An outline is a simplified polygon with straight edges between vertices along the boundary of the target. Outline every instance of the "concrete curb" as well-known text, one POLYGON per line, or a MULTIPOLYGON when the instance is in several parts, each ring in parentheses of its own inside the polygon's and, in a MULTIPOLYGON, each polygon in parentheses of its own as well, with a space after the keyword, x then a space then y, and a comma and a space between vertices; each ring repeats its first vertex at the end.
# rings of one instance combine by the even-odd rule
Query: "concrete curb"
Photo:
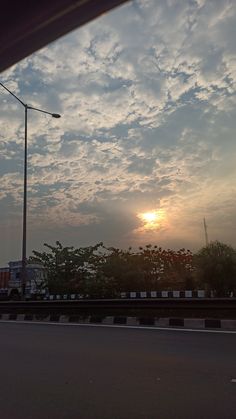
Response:
POLYGON ((165 327, 176 328, 174 327, 193 329, 213 329, 236 330, 236 319, 218 319, 208 318, 204 319, 198 318, 166 318, 144 317, 108 316, 110 317, 92 316, 84 317, 77 315, 64 315, 52 314, 48 316, 28 314, 0 314, 0 320, 7 321, 25 321, 32 322, 30 321, 39 322, 50 322, 86 324, 95 324, 131 326, 140 326, 165 327))

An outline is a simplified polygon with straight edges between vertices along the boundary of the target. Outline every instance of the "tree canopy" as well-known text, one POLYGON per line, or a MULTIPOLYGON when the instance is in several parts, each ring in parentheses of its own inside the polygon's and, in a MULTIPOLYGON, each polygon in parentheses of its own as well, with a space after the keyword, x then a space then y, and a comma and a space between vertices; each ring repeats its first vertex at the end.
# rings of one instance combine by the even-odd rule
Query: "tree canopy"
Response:
POLYGON ((49 293, 77 293, 91 297, 116 297, 122 292, 137 291, 170 290, 178 290, 202 288, 214 292, 216 296, 226 296, 236 290, 236 252, 232 247, 217 241, 213 242, 199 250, 194 256, 190 250, 182 248, 179 250, 163 249, 157 246, 147 245, 136 250, 131 249, 125 250, 113 247, 105 247, 102 242, 92 246, 77 248, 70 246, 64 247, 58 240, 55 246, 44 243, 46 250, 42 252, 34 251, 29 261, 41 263, 47 270, 49 293))
POLYGON ((215 240, 207 246, 202 248, 195 256, 195 263, 197 271, 197 276, 200 284, 204 286, 209 290, 214 291, 215 295, 220 297, 228 295, 236 290, 236 251, 230 246, 215 240))
POLYGON ((130 248, 127 250, 111 247, 105 247, 102 242, 92 246, 77 249, 72 246, 64 248, 58 240, 54 246, 45 243, 46 250, 42 252, 37 251, 33 251, 33 255, 29 260, 40 263, 46 268, 48 277, 48 288, 51 293, 78 293, 95 297, 107 297, 119 295, 120 292, 137 291, 146 291, 166 289, 169 290, 174 289, 185 288, 187 282, 192 275, 193 267, 192 263, 193 255, 189 250, 181 249, 179 251, 165 250, 157 246, 147 245, 135 251, 130 248))
POLYGON ((47 269, 48 285, 49 291, 53 293, 57 293, 78 292, 84 288, 86 282, 92 277, 94 277, 94 269, 96 258, 96 251, 104 244, 99 243, 94 246, 91 246, 77 249, 72 246, 63 247, 59 241, 56 241, 55 247, 46 243, 44 245, 48 250, 41 252, 37 251, 33 251, 33 256, 31 256, 30 261, 40 263, 47 269))

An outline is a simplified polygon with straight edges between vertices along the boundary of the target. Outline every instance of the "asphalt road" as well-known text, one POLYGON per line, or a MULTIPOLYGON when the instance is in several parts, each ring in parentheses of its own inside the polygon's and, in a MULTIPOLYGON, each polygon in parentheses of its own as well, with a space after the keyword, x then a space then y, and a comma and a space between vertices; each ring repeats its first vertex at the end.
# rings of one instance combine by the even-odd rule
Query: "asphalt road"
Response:
POLYGON ((0 323, 0 419, 169 419, 234 419, 236 415, 236 382, 231 380, 236 378, 236 334, 222 334, 114 328, 19 324, 0 323))

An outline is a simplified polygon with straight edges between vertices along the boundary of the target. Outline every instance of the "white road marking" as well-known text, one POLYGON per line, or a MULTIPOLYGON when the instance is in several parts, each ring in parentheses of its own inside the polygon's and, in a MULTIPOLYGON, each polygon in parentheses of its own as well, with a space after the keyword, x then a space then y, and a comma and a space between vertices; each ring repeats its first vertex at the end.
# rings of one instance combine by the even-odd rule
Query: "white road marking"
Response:
POLYGON ((236 330, 222 330, 202 329, 198 329, 170 327, 139 326, 119 325, 96 324, 90 323, 70 323, 50 322, 28 321, 6 320, 0 320, 0 323, 21 324, 48 325, 52 325, 68 327, 74 326, 81 327, 100 327, 131 329, 154 330, 162 331, 162 330, 166 331, 183 332, 188 332, 209 333, 233 334, 236 334, 236 330))
POLYGON ((231 380, 232 383, 236 383, 236 378, 232 379, 231 380))

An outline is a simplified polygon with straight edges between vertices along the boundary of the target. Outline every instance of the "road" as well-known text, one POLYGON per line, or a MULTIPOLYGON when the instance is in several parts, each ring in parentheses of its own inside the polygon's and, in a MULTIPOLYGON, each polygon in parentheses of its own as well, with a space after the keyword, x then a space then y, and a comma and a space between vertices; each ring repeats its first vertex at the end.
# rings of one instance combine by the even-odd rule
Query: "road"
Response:
POLYGON ((236 414, 236 382, 231 380, 236 378, 236 334, 205 333, 116 328, 21 324, 11 323, 0 323, 0 357, 1 361, 0 372, 0 419, 160 419, 234 419, 236 414))

